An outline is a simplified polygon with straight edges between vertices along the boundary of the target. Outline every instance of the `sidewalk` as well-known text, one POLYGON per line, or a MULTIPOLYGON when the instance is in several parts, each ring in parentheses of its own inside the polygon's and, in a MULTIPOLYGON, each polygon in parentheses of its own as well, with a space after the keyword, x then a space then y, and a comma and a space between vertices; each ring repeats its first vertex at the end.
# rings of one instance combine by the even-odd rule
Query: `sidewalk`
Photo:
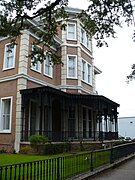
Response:
POLYGON ((127 157, 123 158, 120 160, 112 164, 109 164, 99 169, 95 170, 92 172, 88 172, 79 176, 74 177, 72 180, 135 180, 135 154, 134 154, 127 157))

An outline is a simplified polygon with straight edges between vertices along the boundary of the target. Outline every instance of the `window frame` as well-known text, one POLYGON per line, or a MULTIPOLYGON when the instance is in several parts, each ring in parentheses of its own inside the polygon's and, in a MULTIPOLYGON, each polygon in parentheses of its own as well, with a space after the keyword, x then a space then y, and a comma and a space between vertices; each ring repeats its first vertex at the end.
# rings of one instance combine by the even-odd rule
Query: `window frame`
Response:
POLYGON ((10 66, 6 67, 7 57, 11 57, 9 56, 7 56, 8 51, 7 53, 7 47, 11 45, 11 43, 7 43, 6 45, 5 43, 4 54, 4 59, 3 66, 3 70, 7 70, 10 69, 15 68, 15 64, 16 54, 16 45, 14 45, 13 49, 14 53, 13 51, 13 55, 12 58, 13 56, 12 62, 12 66, 10 66))
POLYGON ((87 72, 87 78, 88 84, 92 84, 92 65, 88 63, 87 66, 87 70, 88 74, 87 72), (90 73, 89 70, 89 66, 90 68, 90 73))
POLYGON ((92 65, 86 61, 87 60, 82 59, 81 70, 81 81, 82 81, 90 85, 92 85, 92 65), (84 73, 85 79, 83 79, 83 71, 85 74, 84 73), (83 68, 83 63, 85 63, 85 67, 84 65, 85 68, 83 68), (89 66, 90 68, 90 74, 89 71, 89 66), (89 81, 90 78, 90 83, 89 81))
POLYGON ((85 60, 83 58, 82 61, 82 72, 81 70, 82 74, 82 80, 85 81, 86 81, 86 65, 87 65, 85 60))
POLYGON ((87 32, 81 27, 80 32, 80 40, 81 44, 82 44, 88 49, 91 51, 92 51, 92 46, 91 42, 92 44, 91 39, 87 32), (82 36, 83 34, 83 38, 82 36), (82 34, 82 32, 83 32, 83 33, 82 34))
MULTIPOLYGON (((50 78, 53 78, 53 64, 51 59, 51 62, 49 66, 48 64, 49 72, 51 73, 47 74, 46 71, 46 60, 45 58, 44 65, 44 75, 50 78)), ((49 57, 51 57, 51 54, 47 52, 46 53, 46 58, 49 57)), ((48 59, 47 58, 47 60, 48 60, 48 59)))
POLYGON ((0 99, 0 133, 11 133, 11 129, 12 119, 12 107, 13 97, 11 96, 7 97, 4 97, 0 99), (2 113, 3 109, 3 104, 4 100, 10 100, 10 107, 9 122, 9 129, 6 129, 6 131, 3 127, 3 117, 2 119, 3 111, 2 113))
POLYGON ((77 55, 72 55, 68 54, 67 57, 67 78, 72 79, 77 79, 77 55), (74 74, 75 72, 75 76, 69 76, 69 57, 74 57, 75 63, 74 72, 75 70, 74 74))
POLYGON ((68 22, 67 25, 67 40, 77 40, 76 35, 76 23, 68 22), (74 27, 74 37, 72 39, 69 35, 69 25, 73 25, 74 27))
MULTIPOLYGON (((32 58, 31 60, 31 69, 36 72, 41 73, 42 71, 42 66, 41 62, 37 61, 37 62, 34 66, 32 63, 32 58), (38 67, 38 69, 36 68, 34 67, 38 67)), ((36 46, 38 48, 42 48, 40 46, 36 46)), ((33 45, 34 46, 33 44, 31 48, 33 49, 33 45)))

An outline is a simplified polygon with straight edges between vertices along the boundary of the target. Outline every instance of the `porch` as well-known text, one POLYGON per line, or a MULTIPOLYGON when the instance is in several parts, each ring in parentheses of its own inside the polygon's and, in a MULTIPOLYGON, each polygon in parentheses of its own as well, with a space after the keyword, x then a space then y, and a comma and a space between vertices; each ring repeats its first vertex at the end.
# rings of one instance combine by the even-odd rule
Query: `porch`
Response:
POLYGON ((34 134, 38 134, 47 136, 49 141, 54 142, 69 141, 92 140, 96 141, 99 140, 110 140, 117 139, 118 137, 117 107, 120 105, 116 103, 103 96, 96 95, 92 95, 72 94, 66 93, 56 89, 47 86, 43 87, 35 88, 31 89, 21 90, 22 100, 22 124, 21 141, 28 142, 30 136, 34 134))

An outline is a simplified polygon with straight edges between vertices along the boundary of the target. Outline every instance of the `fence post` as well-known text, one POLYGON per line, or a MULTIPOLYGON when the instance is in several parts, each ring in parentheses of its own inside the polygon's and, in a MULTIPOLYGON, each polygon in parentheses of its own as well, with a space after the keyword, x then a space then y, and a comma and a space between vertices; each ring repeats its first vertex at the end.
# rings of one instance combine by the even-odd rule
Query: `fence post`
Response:
POLYGON ((0 165, 0 179, 2 179, 2 167, 0 165))
POLYGON ((110 155, 110 164, 114 163, 113 158, 113 149, 111 144, 110 155))
POLYGON ((91 150, 91 154, 90 163, 90 170, 93 171, 93 152, 91 150))
POLYGON ((57 180, 60 180, 60 157, 58 157, 57 160, 57 180))

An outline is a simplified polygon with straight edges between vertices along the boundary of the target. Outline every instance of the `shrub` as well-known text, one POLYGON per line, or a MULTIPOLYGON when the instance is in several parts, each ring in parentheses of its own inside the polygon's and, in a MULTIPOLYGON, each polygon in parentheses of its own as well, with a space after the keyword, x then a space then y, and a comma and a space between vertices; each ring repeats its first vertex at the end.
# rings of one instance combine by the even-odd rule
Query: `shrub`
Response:
POLYGON ((25 154, 29 154, 31 151, 31 147, 29 146, 22 146, 20 149, 20 153, 25 154))
POLYGON ((42 149, 42 148, 48 140, 48 138, 44 136, 40 135, 32 135, 30 138, 30 146, 38 152, 40 152, 38 151, 42 149))
POLYGON ((46 144, 45 147, 45 154, 51 154, 49 155, 56 154, 60 154, 61 153, 70 151, 71 147, 70 143, 63 143, 53 144, 49 143, 51 144, 46 144))

